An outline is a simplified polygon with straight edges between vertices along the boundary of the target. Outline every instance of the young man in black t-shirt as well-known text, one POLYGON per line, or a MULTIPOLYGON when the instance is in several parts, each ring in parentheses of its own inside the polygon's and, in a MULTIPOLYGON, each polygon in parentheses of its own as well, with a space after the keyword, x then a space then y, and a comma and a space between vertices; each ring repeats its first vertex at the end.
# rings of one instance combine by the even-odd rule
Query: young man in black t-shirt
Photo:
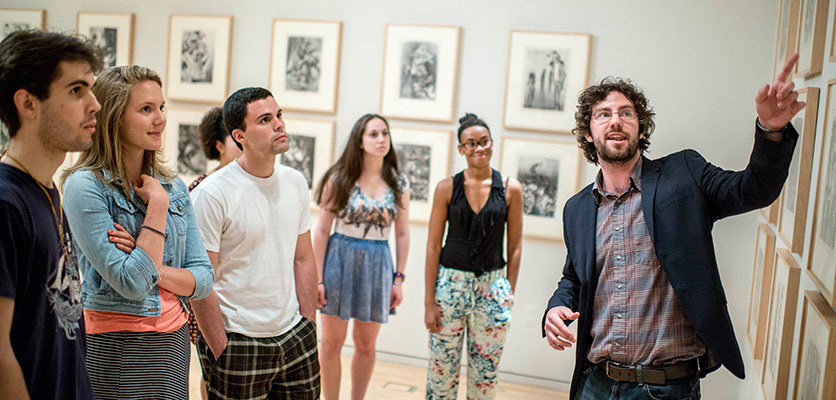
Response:
POLYGON ((91 91, 95 72, 101 69, 101 62, 94 47, 76 38, 60 34, 35 31, 14 32, 0 43, 0 118, 7 127, 11 138, 8 149, 0 158, 0 399, 92 399, 93 395, 85 365, 85 332, 82 310, 79 274, 68 225, 64 216, 58 191, 51 179, 69 151, 83 151, 91 146, 91 136, 95 129, 95 112, 101 108, 91 91))

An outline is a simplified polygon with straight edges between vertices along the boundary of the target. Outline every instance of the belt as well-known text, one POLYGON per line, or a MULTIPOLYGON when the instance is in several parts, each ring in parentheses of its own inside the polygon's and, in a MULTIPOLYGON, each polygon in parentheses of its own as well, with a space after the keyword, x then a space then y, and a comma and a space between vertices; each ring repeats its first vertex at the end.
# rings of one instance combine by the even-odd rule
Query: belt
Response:
POLYGON ((646 383, 660 385, 664 385, 666 381, 680 378, 692 375, 698 371, 697 362, 696 358, 669 365, 652 366, 632 365, 626 365, 611 361, 602 362, 596 365, 603 370, 609 378, 617 381, 628 382, 632 382, 641 384, 646 383))

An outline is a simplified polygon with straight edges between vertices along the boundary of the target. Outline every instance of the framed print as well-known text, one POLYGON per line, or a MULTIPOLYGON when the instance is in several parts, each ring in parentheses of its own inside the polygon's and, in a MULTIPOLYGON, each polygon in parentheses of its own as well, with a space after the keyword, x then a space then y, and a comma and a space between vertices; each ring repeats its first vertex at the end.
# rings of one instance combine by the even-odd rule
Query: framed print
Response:
MULTIPOLYGON (((781 70, 789 57, 795 54, 798 29, 799 0, 779 0, 780 7, 776 43, 776 51, 774 59, 773 77, 775 77, 781 70)), ((792 77, 787 78, 792 80, 792 77)))
POLYGON ((779 217, 781 199, 779 198, 774 201, 771 205, 760 209, 760 212, 767 222, 773 224, 778 224, 778 215, 779 217))
POLYGON ((163 153, 168 167, 177 172, 187 186, 197 177, 218 167, 218 160, 207 160, 198 132, 198 127, 204 115, 212 107, 198 108, 183 108, 171 107, 166 110, 167 123, 163 136, 163 153))
POLYGON ((204 103, 223 103, 228 93, 232 27, 232 16, 184 15, 173 14, 170 18, 168 45, 168 60, 166 86, 168 99, 204 103))
POLYGON ((523 190, 524 200, 523 231, 524 236, 542 239, 563 241, 562 209, 565 203, 577 191, 580 169, 580 152, 576 142, 502 137, 500 149, 500 169, 504 175, 513 177, 520 181, 523 190))
POLYGON ((793 400, 823 400, 836 398, 836 383, 832 377, 836 374, 836 315, 822 296, 817 291, 805 291, 798 351, 794 393, 793 400))
POLYGON ((413 222, 428 223, 432 208, 432 201, 435 188, 440 181, 450 176, 450 163, 453 135, 450 131, 415 129, 392 126, 390 132, 393 148, 397 152, 399 167, 404 174, 408 177, 410 185, 409 219, 413 222))
POLYGON ((384 116, 401 119, 446 122, 453 122, 457 82, 461 28, 456 26, 405 25, 387 24, 384 51, 384 62, 380 112, 384 116))
POLYGON ((308 187, 311 191, 311 206, 316 208, 313 192, 325 172, 331 165, 333 161, 333 155, 335 128, 334 122, 292 118, 284 118, 290 144, 288 151, 280 155, 276 160, 280 163, 300 171, 307 181, 308 187))
POLYGON ((7 127, 4 123, 0 123, 0 151, 1 151, 6 148, 10 141, 10 135, 7 127))
POLYGON ((751 293, 747 329, 747 335, 755 359, 762 360, 766 329, 770 290, 772 281, 775 243, 776 237, 769 225, 761 222, 758 227, 751 293))
POLYGON ((269 82, 271 91, 275 97, 282 100, 283 108, 287 109, 332 114, 336 113, 340 59, 342 22, 336 21, 317 21, 274 19, 272 25, 272 41, 270 75, 269 82))
POLYGON ((788 381, 790 369, 796 307, 800 274, 800 268, 790 252, 786 249, 782 248, 777 250, 771 293, 765 351, 761 381, 761 386, 765 400, 772 400, 785 399, 788 388, 788 381))
POLYGON ((779 234, 788 247, 792 252, 802 256, 803 252, 812 169, 819 94, 819 89, 815 87, 809 87, 798 90, 798 101, 807 103, 806 108, 795 116, 792 123, 798 132, 800 137, 795 148, 788 176, 781 197, 781 206, 778 220, 779 234))
POLYGON ((575 33, 521 31, 511 30, 510 34, 508 63, 505 94, 504 123, 505 128, 546 132, 562 132, 569 133, 575 124, 574 113, 577 107, 577 93, 587 88, 591 39, 591 34, 575 33))
POLYGON ((827 95, 825 105, 824 125, 820 142, 820 151, 816 198, 815 202, 810 242, 810 253, 808 257, 808 271, 812 279, 822 294, 832 306, 836 306, 836 257, 836 78, 828 81, 827 95))
POLYGON ((11 33, 19 30, 38 29, 46 30, 46 10, 40 9, 18 9, 0 8, 0 26, 2 26, 2 32, 0 32, 0 41, 11 33))
POLYGON ((825 34, 827 22, 827 9, 829 4, 829 0, 801 0, 800 10, 799 29, 797 45, 797 51, 800 56, 797 65, 797 73, 799 77, 810 78, 816 76, 822 72, 822 63, 824 54, 825 34))
MULTIPOLYGON (((833 42, 836 41, 836 23, 834 23, 832 28, 831 39, 831 46, 830 51, 829 62, 836 62, 836 43, 833 42)), ((832 11, 836 14, 836 8, 832 11)))
POLYGON ((132 65, 134 22, 135 18, 133 13, 113 13, 79 12, 77 16, 77 32, 93 41, 98 48, 102 50, 104 67, 108 68, 116 65, 132 65))

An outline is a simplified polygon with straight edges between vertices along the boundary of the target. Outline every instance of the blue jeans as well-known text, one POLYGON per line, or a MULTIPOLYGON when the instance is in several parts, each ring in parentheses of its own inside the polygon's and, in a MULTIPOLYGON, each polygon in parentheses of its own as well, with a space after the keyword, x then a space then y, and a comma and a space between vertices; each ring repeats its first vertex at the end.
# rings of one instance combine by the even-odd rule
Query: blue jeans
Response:
POLYGON ((700 390, 698 373, 686 377, 670 380, 665 385, 643 384, 616 381, 608 377, 602 369, 596 366, 591 366, 583 373, 574 400, 605 400, 628 399, 671 400, 700 400, 700 390))

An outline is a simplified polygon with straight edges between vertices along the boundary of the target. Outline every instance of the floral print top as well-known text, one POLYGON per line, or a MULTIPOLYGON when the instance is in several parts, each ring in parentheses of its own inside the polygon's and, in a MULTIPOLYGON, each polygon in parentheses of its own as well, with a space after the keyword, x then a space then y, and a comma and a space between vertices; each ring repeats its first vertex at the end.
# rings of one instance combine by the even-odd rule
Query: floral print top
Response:
MULTIPOLYGON (((372 199, 362 192, 359 186, 355 184, 351 190, 346 207, 337 215, 335 232, 352 237, 370 240, 388 240, 390 228, 398 211, 393 190, 388 187, 382 199, 372 199)), ((409 181, 405 174, 400 174, 398 178, 398 185, 402 193, 409 188, 409 181)))

